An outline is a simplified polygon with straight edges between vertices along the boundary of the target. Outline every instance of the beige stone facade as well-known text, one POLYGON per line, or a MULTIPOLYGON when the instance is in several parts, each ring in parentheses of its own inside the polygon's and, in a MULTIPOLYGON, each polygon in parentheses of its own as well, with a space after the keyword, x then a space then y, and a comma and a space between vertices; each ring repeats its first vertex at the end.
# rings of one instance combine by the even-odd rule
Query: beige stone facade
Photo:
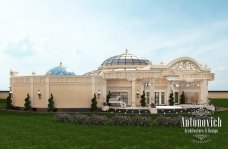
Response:
POLYGON ((128 105, 133 107, 140 106, 141 95, 145 90, 147 106, 153 103, 157 105, 168 105, 169 95, 171 91, 174 93, 175 100, 175 104, 179 104, 182 91, 185 92, 187 103, 193 103, 203 104, 208 102, 208 81, 214 80, 214 75, 209 68, 200 64, 195 60, 189 57, 181 57, 174 60, 167 64, 154 65, 152 62, 146 59, 130 54, 126 51, 125 53, 110 58, 104 61, 98 69, 87 73, 83 75, 75 75, 71 72, 65 72, 67 69, 61 65, 49 71, 44 75, 18 76, 16 72, 11 72, 10 84, 13 94, 13 105, 17 107, 24 107, 24 100, 29 93, 33 108, 47 108, 48 99, 52 93, 53 95, 56 108, 90 108, 91 104, 91 99, 96 93, 99 108, 106 100, 106 95, 110 92, 113 97, 117 97, 128 105))

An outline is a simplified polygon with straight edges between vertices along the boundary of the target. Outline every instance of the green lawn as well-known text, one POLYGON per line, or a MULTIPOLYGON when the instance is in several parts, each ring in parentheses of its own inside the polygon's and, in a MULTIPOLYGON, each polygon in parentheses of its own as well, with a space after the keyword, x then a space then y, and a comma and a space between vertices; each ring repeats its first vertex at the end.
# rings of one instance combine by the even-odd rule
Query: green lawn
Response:
POLYGON ((228 99, 212 99, 211 103, 216 106, 220 107, 224 107, 228 108, 228 99))
POLYGON ((4 99, 0 99, 0 109, 4 107, 6 107, 6 100, 4 99))
MULTIPOLYGON (((111 148, 115 149, 130 148, 138 148, 142 149, 151 148, 170 148, 183 149, 200 148, 210 149, 219 148, 223 149, 228 146, 228 111, 218 112, 214 114, 222 119, 222 127, 219 131, 219 134, 214 135, 212 141, 206 144, 196 144, 191 141, 192 136, 184 133, 184 129, 176 127, 165 127, 153 126, 149 127, 129 126, 105 126, 83 125, 77 125, 70 123, 56 123, 53 119, 53 113, 18 112, 0 111, 0 149, 13 149, 22 148, 20 149, 28 148, 37 149, 43 148, 54 149, 63 148, 67 149, 70 148, 95 148, 97 149, 102 148, 106 149, 111 148)), ((226 105, 228 102, 226 99, 226 105)))

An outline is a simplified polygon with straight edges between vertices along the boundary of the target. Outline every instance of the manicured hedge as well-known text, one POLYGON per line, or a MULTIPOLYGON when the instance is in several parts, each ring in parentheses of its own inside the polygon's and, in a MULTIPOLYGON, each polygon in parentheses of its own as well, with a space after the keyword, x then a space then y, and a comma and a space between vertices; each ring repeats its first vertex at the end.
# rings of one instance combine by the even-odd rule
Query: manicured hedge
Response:
POLYGON ((179 116, 175 117, 159 116, 156 119, 152 120, 151 117, 147 116, 135 115, 131 116, 127 115, 119 115, 117 114, 111 117, 108 117, 104 115, 100 115, 92 114, 90 117, 89 115, 76 113, 77 114, 62 113, 58 113, 55 115, 55 119, 57 122, 68 123, 82 124, 101 125, 112 125, 131 126, 129 125, 138 126, 150 126, 154 125, 163 126, 175 126, 180 127, 181 125, 181 117, 179 116))

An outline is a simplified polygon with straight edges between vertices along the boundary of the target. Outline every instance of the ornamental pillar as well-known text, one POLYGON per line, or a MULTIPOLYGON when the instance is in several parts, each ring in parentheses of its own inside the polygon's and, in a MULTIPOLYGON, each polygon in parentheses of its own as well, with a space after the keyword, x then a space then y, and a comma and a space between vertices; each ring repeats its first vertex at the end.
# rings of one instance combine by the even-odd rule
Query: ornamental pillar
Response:
MULTIPOLYGON (((31 106, 34 107, 35 106, 34 103, 34 77, 32 77, 34 76, 30 77, 30 82, 29 80, 30 84, 30 94, 29 92, 31 102, 31 106)), ((26 96, 27 96, 27 95, 26 94, 26 96)))
POLYGON ((46 92, 45 99, 46 104, 48 107, 48 100, 50 96, 50 88, 49 85, 50 87, 49 83, 50 85, 49 81, 50 83, 49 78, 51 78, 47 75, 45 78, 45 94, 46 92))
POLYGON ((200 104, 207 104, 208 102, 208 87, 207 80, 205 79, 203 80, 201 80, 200 85, 201 83, 200 88, 200 102, 199 100, 200 104))
MULTIPOLYGON (((107 90, 107 82, 108 81, 104 80, 103 85, 103 102, 106 102, 107 90)), ((103 103, 102 102, 102 104, 103 104, 103 103)))
POLYGON ((134 107, 136 106, 135 101, 136 100, 135 97, 135 93, 136 95, 135 90, 135 79, 133 79, 131 80, 132 88, 132 97, 131 106, 134 107))
POLYGON ((91 89, 92 93, 91 91, 91 97, 94 97, 95 91, 95 78, 93 77, 91 77, 91 85, 92 91, 91 89))
POLYGON ((152 102, 153 103, 155 104, 154 97, 154 81, 151 77, 150 82, 150 97, 149 104, 150 106, 152 102))

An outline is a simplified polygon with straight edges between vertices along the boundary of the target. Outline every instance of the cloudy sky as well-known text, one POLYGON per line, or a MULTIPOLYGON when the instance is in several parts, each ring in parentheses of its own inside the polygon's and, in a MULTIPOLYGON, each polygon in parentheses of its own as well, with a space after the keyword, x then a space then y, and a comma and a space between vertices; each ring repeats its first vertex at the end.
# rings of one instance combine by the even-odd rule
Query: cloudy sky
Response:
POLYGON ((189 56, 197 60, 199 63, 208 65, 216 75, 215 80, 209 83, 209 90, 228 90, 228 62, 227 58, 228 54, 228 1, 218 0, 0 0, 0 90, 8 90, 9 85, 10 69, 18 71, 20 75, 30 75, 34 71, 38 74, 44 74, 51 68, 58 65, 61 60, 65 66, 71 69, 77 74, 81 74, 96 69, 103 61, 109 57, 123 53, 126 48, 132 53, 149 59, 155 64, 159 64, 161 60, 166 63, 180 56, 189 56))

